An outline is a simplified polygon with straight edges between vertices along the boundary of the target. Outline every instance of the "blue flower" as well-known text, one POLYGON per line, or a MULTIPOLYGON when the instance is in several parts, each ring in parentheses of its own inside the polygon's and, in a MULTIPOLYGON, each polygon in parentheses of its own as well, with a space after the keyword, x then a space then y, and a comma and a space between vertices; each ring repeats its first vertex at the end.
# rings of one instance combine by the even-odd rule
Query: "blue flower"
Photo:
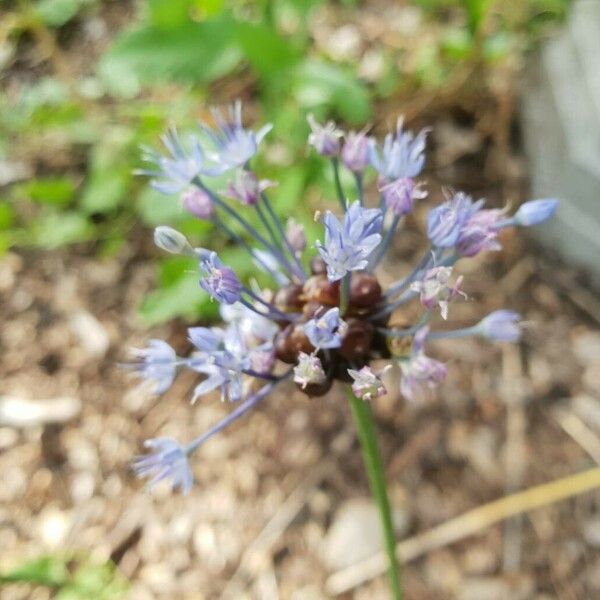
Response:
POLYGON ((396 179, 409 177, 413 178, 420 174, 425 162, 424 152, 428 130, 421 130, 416 136, 410 131, 403 131, 403 121, 401 117, 397 123, 396 136, 390 133, 386 135, 381 152, 375 140, 370 140, 369 151, 369 159, 372 166, 378 171, 383 182, 387 183, 396 179))
POLYGON ((337 156, 340 151, 340 140, 343 136, 343 132, 337 128, 333 121, 329 121, 324 125, 319 124, 315 119, 313 115, 309 113, 307 120, 311 129, 308 139, 309 145, 313 146, 318 153, 324 156, 333 157, 337 156))
POLYGON ((400 391, 405 398, 410 401, 418 399, 421 395, 423 387, 433 388, 445 379, 447 374, 447 369, 445 364, 435 359, 428 357, 424 351, 424 344, 429 332, 429 327, 423 327, 417 331, 414 337, 411 355, 408 359, 399 360, 402 373, 402 377, 400 383, 400 391))
POLYGON ((340 312, 338 307, 330 309, 320 317, 316 317, 307 322, 304 326, 304 331, 309 340, 314 347, 320 349, 336 348, 341 346, 342 340, 347 330, 347 323, 340 318, 340 312))
POLYGON ((515 342, 519 340, 521 336, 521 329, 520 325, 521 317, 519 313, 509 310, 499 310, 491 313, 482 320, 475 328, 483 337, 493 341, 500 341, 515 342))
POLYGON ((415 182, 413 178, 408 177, 395 180, 381 187, 379 191, 381 192, 387 208, 391 210, 393 214, 400 216, 407 214, 412 211, 415 200, 422 199, 427 196, 427 192, 420 188, 420 184, 415 182))
POLYGON ((540 199, 526 202, 522 204, 513 217, 513 221, 518 225, 525 226, 532 226, 540 224, 551 218, 555 213, 558 207, 558 200, 554 199, 540 199))
POLYGON ((216 175, 219 171, 213 166, 207 166, 206 158, 199 141, 195 136, 189 136, 187 144, 182 141, 175 128, 171 128, 161 139, 169 154, 163 155, 151 148, 143 147, 142 159, 146 162, 153 164, 153 168, 137 170, 136 173, 152 177, 151 186, 158 191, 165 194, 173 194, 181 192, 189 186, 193 179, 200 175, 216 175))
POLYGON ((369 209, 361 207, 358 201, 350 206, 344 216, 343 224, 328 210, 324 218, 325 234, 325 243, 316 242, 316 246, 327 267, 327 274, 330 281, 336 281, 342 278, 351 271, 364 269, 368 263, 368 258, 381 241, 382 237, 380 233, 383 222, 383 215, 380 209, 369 209))
POLYGON ((464 225, 470 218, 482 208, 484 200, 473 202, 472 198, 466 194, 459 192, 453 195, 448 201, 430 210, 428 214, 427 223, 427 234, 432 243, 436 246, 442 248, 450 248, 456 245, 464 225))
POLYGON ((147 485, 149 489, 161 481, 170 479, 174 492, 178 487, 185 496, 190 492, 193 482, 193 476, 188 461, 187 451, 174 440, 169 438, 157 438, 144 441, 144 446, 152 450, 150 454, 137 457, 132 463, 132 467, 137 477, 150 479, 147 485))
POLYGON ((134 369, 145 381, 149 381, 155 383, 154 394, 161 394, 167 391, 173 383, 177 368, 177 355, 171 346, 167 343, 158 339, 151 339, 148 343, 148 347, 144 349, 133 349, 132 353, 135 358, 139 359, 139 362, 127 366, 134 369))
POLYGON ((243 395, 243 377, 244 371, 249 369, 252 363, 252 355, 242 337, 237 324, 232 324, 222 333, 215 333, 214 337, 205 328, 196 328, 190 331, 190 338, 197 347, 202 350, 199 356, 193 357, 189 360, 188 365, 197 372, 207 375, 206 379, 195 388, 192 401, 195 402, 199 396, 204 395, 217 388, 221 388, 221 399, 235 402, 241 399, 243 395))
POLYGON ((200 269, 204 272, 204 277, 200 279, 200 285, 211 297, 219 302, 230 304, 237 302, 241 298, 242 285, 234 271, 230 268, 224 265, 215 252, 204 251, 200 263, 200 269))
POLYGON ((353 172, 359 174, 363 173, 369 164, 369 140, 364 130, 358 133, 351 131, 346 137, 341 153, 341 158, 344 165, 353 172))
POLYGON ((242 104, 239 100, 229 107, 228 119, 224 117, 220 110, 214 108, 212 114, 216 127, 210 127, 205 124, 200 125, 201 129, 214 145, 214 151, 210 156, 218 165, 220 173, 239 167, 243 167, 256 153, 260 143, 265 136, 272 128, 272 124, 267 124, 256 132, 244 128, 242 120, 242 104))
POLYGON ((300 352, 298 358, 298 362, 294 369, 294 382, 300 385, 303 390, 309 385, 320 385, 326 381, 326 375, 320 359, 314 354, 307 354, 303 352, 300 352))
POLYGON ((242 204, 247 205, 256 205, 260 198, 262 193, 267 189, 276 185, 275 182, 268 180, 258 180, 255 174, 245 169, 237 169, 234 174, 228 186, 226 194, 229 197, 236 200, 242 204))
POLYGON ((385 395, 387 391, 381 379, 382 375, 392 367, 388 364, 379 374, 375 374, 370 367, 364 366, 359 370, 348 369, 348 373, 353 379, 352 389, 353 393, 356 397, 366 401, 385 395))

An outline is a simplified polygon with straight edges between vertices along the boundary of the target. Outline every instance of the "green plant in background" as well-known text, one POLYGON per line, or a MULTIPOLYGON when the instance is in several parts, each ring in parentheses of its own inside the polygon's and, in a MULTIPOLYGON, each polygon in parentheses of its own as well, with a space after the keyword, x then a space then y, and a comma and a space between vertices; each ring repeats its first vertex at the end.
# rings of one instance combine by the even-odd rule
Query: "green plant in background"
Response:
MULTIPOLYGON (((127 233, 138 224, 151 227, 166 221, 219 247, 226 242, 188 218, 182 208, 168 204, 158 193, 146 189, 131 173, 138 166, 137 147, 152 140, 172 121, 187 125, 204 116, 207 95, 222 101, 238 95, 255 100, 255 106, 276 125, 269 141, 267 175, 281 182, 274 194, 274 205, 281 215, 293 213, 313 232, 310 207, 295 204, 317 186, 329 197, 335 186, 330 172, 314 159, 300 163, 307 131, 304 114, 311 111, 321 118, 329 113, 350 124, 367 122, 373 115, 373 103, 384 98, 412 99, 416 90, 454 89, 453 79, 468 64, 485 63, 492 72, 517 56, 538 36, 541 23, 559 18, 566 10, 567 0, 538 0, 502 2, 491 0, 415 0, 411 3, 424 14, 412 36, 398 36, 393 47, 375 44, 374 50, 382 56, 376 77, 365 77, 353 57, 334 57, 314 39, 310 17, 325 8, 336 13, 339 22, 360 24, 363 7, 359 1, 331 2, 319 0, 146 0, 139 14, 107 44, 111 31, 102 31, 100 16, 114 14, 115 4, 92 0, 22 0, 6 3, 0 11, 0 67, 7 92, 0 97, 0 251, 12 246, 54 248, 85 241, 100 255, 112 255, 120 249, 127 233), (84 25, 105 48, 96 63, 96 54, 80 67, 79 51, 86 55, 91 40, 78 40, 84 25)), ((195 287, 186 262, 175 258, 159 264, 159 288, 146 299, 140 311, 148 325, 176 316, 210 318, 215 310, 203 296, 191 303, 179 300, 195 287)), ((124 4, 119 11, 133 8, 124 4)))
POLYGON ((112 562, 98 563, 82 557, 51 555, 47 555, 26 561, 6 573, 0 573, 0 589, 11 584, 28 584, 32 586, 42 586, 53 590, 53 597, 57 600, 117 600, 125 598, 129 587, 126 579, 120 573, 112 562))

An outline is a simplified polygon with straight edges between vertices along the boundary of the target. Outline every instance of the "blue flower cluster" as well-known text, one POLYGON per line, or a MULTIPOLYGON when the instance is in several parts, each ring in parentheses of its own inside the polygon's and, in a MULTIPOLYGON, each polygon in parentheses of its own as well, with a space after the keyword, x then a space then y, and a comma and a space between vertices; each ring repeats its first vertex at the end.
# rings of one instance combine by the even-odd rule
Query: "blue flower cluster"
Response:
POLYGON ((165 342, 151 339, 147 348, 135 351, 131 367, 160 394, 168 390, 180 368, 191 369, 202 377, 194 391, 193 400, 215 390, 236 406, 226 418, 185 446, 164 437, 145 442, 152 452, 134 461, 135 472, 152 484, 165 479, 186 494, 193 484, 188 457, 209 438, 255 406, 280 382, 290 378, 306 393, 314 397, 326 393, 335 379, 348 382, 356 396, 368 401, 387 392, 380 376, 369 366, 372 359, 385 358, 401 367, 400 393, 410 401, 446 378, 446 365, 424 353, 427 341, 473 335, 499 341, 517 341, 521 335, 520 316, 511 310, 496 311, 469 328, 432 332, 429 321, 436 310, 447 320, 451 302, 466 295, 461 291, 462 276, 452 281, 454 264, 461 258, 500 248, 499 233, 505 227, 538 225, 552 216, 558 207, 556 199, 526 201, 512 217, 504 210, 486 208, 484 200, 475 201, 463 192, 448 193, 445 202, 429 211, 426 231, 431 245, 413 270, 383 291, 375 273, 403 219, 426 194, 419 178, 425 165, 426 129, 416 134, 403 129, 402 119, 381 145, 365 131, 345 133, 332 122, 321 125, 309 114, 309 144, 331 163, 342 215, 327 210, 320 218, 324 228, 323 241, 317 241, 311 256, 307 256, 307 243, 302 226, 290 219, 284 227, 265 192, 274 182, 260 180, 249 165, 271 124, 255 132, 244 127, 239 101, 226 114, 213 110, 213 124, 202 123, 197 133, 183 138, 172 128, 162 139, 167 155, 145 147, 143 157, 151 166, 141 172, 151 177, 153 187, 166 194, 179 194, 184 209, 197 218, 208 221, 248 252, 249 259, 272 278, 272 290, 245 285, 214 251, 193 247, 183 234, 163 225, 155 230, 155 244, 167 252, 192 256, 198 261, 199 286, 219 303, 225 327, 191 327, 187 334, 194 351, 182 358, 165 342), (416 325, 401 330, 388 324, 395 309, 417 299, 424 310, 416 325), (367 208, 362 178, 369 167, 378 173, 379 206, 367 208), (341 184, 340 167, 346 168, 355 178, 357 200, 349 202, 341 184), (229 186, 224 194, 215 191, 214 177, 229 176, 229 186), (253 210, 262 226, 258 231, 243 212, 253 210))

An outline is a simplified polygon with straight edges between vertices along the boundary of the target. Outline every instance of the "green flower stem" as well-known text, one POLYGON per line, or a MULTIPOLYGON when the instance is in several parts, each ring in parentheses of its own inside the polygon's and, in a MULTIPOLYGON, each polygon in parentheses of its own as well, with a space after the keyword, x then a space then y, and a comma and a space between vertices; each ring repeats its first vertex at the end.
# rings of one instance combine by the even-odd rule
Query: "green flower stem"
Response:
POLYGON ((338 159, 334 157, 331 160, 333 168, 334 178, 335 185, 338 199, 343 210, 346 211, 347 205, 345 196, 341 182, 339 170, 339 164, 338 159))
POLYGON ((358 398, 348 388, 347 393, 350 403, 353 416, 356 424, 364 461, 366 468, 372 492, 379 510, 384 536, 385 548, 389 561, 389 566, 388 570, 393 600, 402 600, 402 590, 399 564, 395 552, 395 539, 390 506, 385 481, 382 461, 377 442, 375 425, 369 404, 358 398))

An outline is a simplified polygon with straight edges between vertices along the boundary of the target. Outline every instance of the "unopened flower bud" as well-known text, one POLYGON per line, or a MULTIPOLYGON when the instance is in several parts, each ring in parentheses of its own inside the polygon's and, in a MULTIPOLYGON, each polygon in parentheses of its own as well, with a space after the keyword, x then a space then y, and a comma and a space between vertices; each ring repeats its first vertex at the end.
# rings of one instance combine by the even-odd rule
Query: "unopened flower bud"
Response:
POLYGON ((286 237, 294 251, 298 254, 302 253, 305 250, 307 241, 304 231, 304 227, 293 219, 289 219, 286 230, 286 237))
POLYGON ((509 310, 499 310, 491 313, 487 316, 475 327, 483 337, 495 341, 501 341, 514 342, 518 341, 521 335, 521 329, 519 325, 521 317, 517 312, 509 310))
POLYGON ((171 227, 165 226, 160 226, 155 228, 154 235, 154 242, 156 246, 167 252, 180 255, 185 254, 189 255, 194 253, 193 249, 184 235, 171 227))
POLYGON ((205 191, 195 187, 191 187, 182 194, 182 204, 185 210, 200 219, 209 220, 214 214, 215 210, 214 203, 209 194, 205 191))
POLYGON ((515 214, 513 220, 515 224, 523 226, 533 226, 543 223, 554 215, 558 207, 558 200, 554 199, 540 199, 527 202, 521 205, 515 214))

